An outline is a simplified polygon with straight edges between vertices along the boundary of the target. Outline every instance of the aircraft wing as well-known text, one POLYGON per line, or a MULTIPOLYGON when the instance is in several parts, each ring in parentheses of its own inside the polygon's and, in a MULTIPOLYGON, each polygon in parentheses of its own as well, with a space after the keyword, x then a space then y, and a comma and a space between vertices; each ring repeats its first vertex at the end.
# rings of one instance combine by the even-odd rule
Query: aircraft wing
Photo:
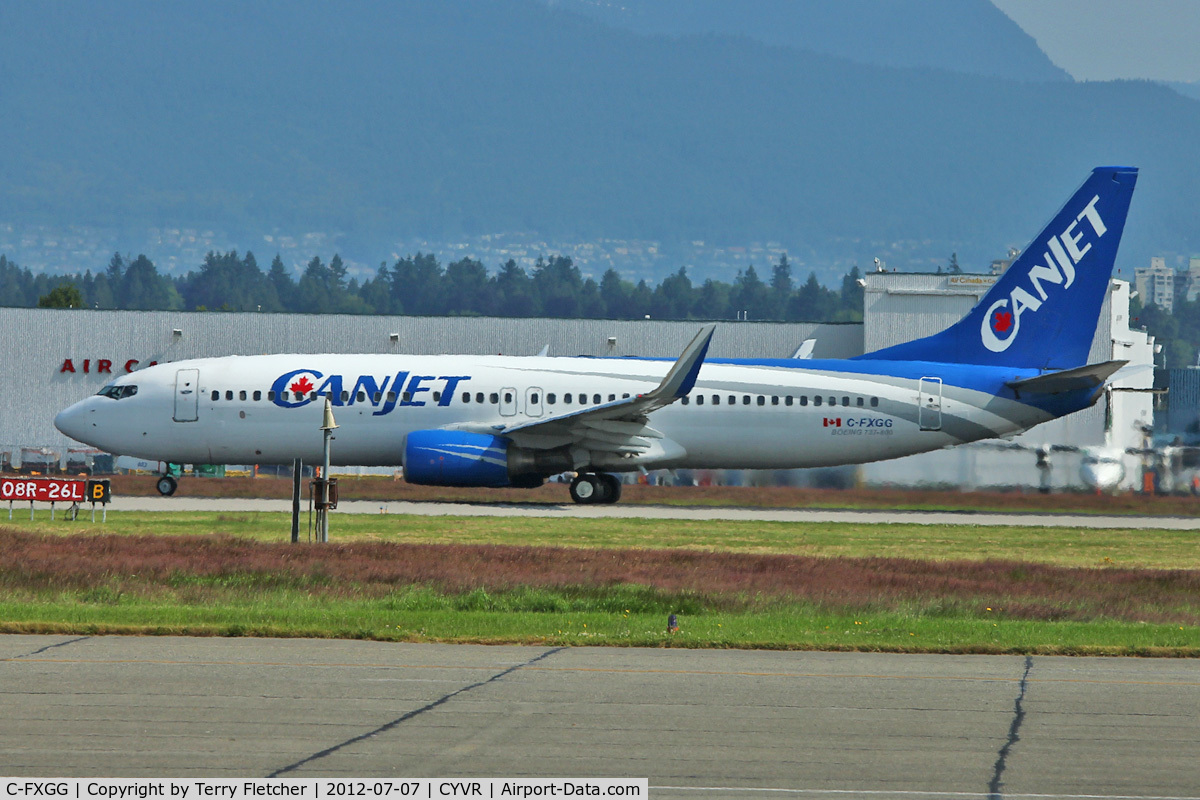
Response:
POLYGON ((692 390, 716 326, 711 324, 702 328, 684 350, 660 384, 652 391, 555 416, 512 424, 498 424, 486 427, 486 432, 510 437, 520 446, 535 449, 549 449, 570 445, 588 450, 634 456, 647 454, 659 449, 669 452, 671 448, 665 446, 664 435, 649 426, 648 415, 674 402, 692 390))

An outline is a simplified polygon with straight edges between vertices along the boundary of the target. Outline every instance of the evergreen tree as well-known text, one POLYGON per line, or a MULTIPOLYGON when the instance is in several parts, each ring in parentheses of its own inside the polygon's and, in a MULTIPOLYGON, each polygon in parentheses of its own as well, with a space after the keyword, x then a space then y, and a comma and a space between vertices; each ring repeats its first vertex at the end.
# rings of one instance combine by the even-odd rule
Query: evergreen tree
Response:
POLYGON ((500 316, 511 317, 528 317, 534 315, 537 307, 530 278, 520 266, 513 259, 509 259, 493 279, 492 284, 496 304, 495 313, 500 316))
POLYGON ((279 308, 283 310, 295 310, 295 299, 296 285, 282 261, 281 256, 277 253, 272 262, 267 275, 267 282, 273 291, 279 308))
POLYGON ((493 304, 487 271, 481 262, 465 258, 447 265, 445 275, 447 286, 447 293, 452 302, 448 307, 449 313, 481 315, 492 313, 493 304))
POLYGON ((664 279, 653 292, 650 312, 653 318, 658 319, 681 320, 689 318, 694 301, 694 293, 692 284, 686 273, 686 268, 681 267, 678 271, 664 279))
POLYGON ((602 277, 599 287, 600 299, 603 305, 603 315, 610 319, 627 319, 633 317, 632 301, 633 285, 623 280, 615 269, 609 268, 602 277))

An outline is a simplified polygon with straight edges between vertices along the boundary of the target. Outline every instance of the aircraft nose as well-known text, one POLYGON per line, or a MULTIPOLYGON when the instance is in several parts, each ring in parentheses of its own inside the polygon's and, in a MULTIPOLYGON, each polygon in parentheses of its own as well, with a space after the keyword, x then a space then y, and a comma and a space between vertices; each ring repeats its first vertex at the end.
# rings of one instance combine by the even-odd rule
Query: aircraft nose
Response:
POLYGON ((81 402, 73 405, 59 412, 54 419, 54 426, 63 434, 78 441, 83 441, 87 412, 84 407, 85 403, 81 402))

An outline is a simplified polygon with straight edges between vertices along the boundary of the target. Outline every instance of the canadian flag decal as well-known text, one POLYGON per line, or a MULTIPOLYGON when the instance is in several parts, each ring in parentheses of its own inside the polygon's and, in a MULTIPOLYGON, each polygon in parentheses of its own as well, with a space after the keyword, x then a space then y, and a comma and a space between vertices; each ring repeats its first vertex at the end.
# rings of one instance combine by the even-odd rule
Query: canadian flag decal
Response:
POLYGON ((823 418, 823 427, 841 427, 842 423, 842 418, 823 418))

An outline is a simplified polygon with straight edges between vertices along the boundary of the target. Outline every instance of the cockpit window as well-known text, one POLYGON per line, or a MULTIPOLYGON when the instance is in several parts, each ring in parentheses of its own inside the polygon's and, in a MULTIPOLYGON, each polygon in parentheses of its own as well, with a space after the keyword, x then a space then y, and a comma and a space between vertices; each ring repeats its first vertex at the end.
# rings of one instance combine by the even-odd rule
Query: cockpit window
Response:
POLYGON ((137 394, 138 388, 136 385, 109 385, 100 390, 97 394, 117 400, 133 396, 137 394))

